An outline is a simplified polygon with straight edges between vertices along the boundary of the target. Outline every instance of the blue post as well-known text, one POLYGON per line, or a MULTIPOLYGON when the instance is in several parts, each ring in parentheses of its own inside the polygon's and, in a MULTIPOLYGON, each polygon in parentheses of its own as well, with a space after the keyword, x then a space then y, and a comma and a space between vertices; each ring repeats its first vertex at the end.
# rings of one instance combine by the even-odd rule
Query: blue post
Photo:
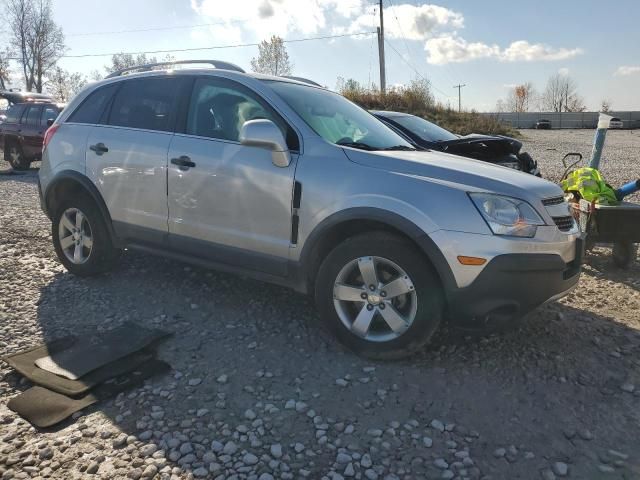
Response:
POLYGON ((596 169, 599 169, 601 157, 606 137, 607 131, 609 127, 609 123, 612 117, 606 114, 600 113, 593 146, 589 167, 596 169))

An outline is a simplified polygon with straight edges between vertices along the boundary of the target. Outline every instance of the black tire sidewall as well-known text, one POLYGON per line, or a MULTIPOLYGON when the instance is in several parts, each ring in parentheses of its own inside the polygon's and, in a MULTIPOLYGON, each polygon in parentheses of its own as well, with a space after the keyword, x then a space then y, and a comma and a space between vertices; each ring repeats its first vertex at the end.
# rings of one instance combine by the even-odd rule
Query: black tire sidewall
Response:
POLYGON ((102 214, 93 200, 87 195, 82 194, 70 199, 63 200, 54 214, 52 222, 52 237, 55 251, 60 261, 69 272, 79 276, 90 276, 100 274, 110 269, 117 256, 102 214), (58 232, 59 224, 63 213, 70 208, 78 208, 84 215, 92 231, 93 245, 89 258, 84 264, 75 264, 67 258, 60 244, 58 232))
POLYGON ((443 314, 444 298, 440 283, 433 269, 423 254, 410 242, 396 235, 384 233, 372 233, 349 238, 331 251, 322 264, 317 275, 315 293, 317 306, 325 325, 342 343, 357 354, 376 359, 393 359, 407 356, 423 347, 433 335, 441 323, 443 314), (406 332, 396 339, 386 342, 373 342, 365 340, 351 333, 341 321, 335 309, 333 301, 333 286, 338 273, 348 262, 363 256, 378 256, 392 261, 402 268, 410 277, 415 287, 418 301, 418 309, 413 323, 406 332))

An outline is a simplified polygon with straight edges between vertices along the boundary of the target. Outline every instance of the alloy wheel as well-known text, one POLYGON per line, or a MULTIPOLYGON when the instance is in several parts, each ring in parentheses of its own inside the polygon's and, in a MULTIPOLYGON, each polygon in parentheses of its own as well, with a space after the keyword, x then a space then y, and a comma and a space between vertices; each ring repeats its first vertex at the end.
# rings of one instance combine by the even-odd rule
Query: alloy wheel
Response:
POLYGON ((408 274, 397 264, 386 258, 374 256, 368 256, 355 259, 344 266, 338 274, 334 283, 333 293, 335 310, 344 326, 353 334, 368 341, 377 342, 387 342, 402 336, 414 321, 417 311, 417 296, 414 285, 408 274))
POLYGON ((63 212, 59 222, 58 231, 60 245, 63 252, 69 261, 75 264, 84 264, 89 258, 93 249, 93 237, 90 224, 83 212, 76 208, 69 208, 63 212))

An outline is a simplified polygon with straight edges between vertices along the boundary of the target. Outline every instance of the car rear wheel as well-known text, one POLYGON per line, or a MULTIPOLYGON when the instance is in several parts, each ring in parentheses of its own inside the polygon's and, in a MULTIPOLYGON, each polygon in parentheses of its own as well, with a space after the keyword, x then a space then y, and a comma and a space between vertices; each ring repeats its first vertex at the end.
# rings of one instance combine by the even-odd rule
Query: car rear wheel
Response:
POLYGON ((52 234, 55 251, 59 259, 68 271, 79 276, 91 276, 106 272, 113 267, 121 253, 119 249, 114 248, 103 217, 93 200, 89 196, 82 194, 63 201, 53 218, 52 227, 52 234))
POLYGON ((31 164, 25 157, 21 147, 15 144, 9 144, 5 151, 5 159, 11 166, 15 170, 27 170, 31 164))
POLYGON ((423 254, 410 242, 398 236, 382 232, 376 232, 353 237, 338 245, 327 257, 320 268, 316 283, 316 301, 324 322, 343 344, 358 354, 371 358, 390 359, 405 357, 419 350, 429 341, 441 322, 443 307, 443 295, 438 279, 423 254))

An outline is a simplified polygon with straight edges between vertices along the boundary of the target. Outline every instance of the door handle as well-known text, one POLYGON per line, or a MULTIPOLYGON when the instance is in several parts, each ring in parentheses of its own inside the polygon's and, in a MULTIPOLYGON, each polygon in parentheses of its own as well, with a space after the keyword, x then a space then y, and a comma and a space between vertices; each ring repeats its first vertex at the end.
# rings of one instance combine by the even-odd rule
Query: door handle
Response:
POLYGON ((101 155, 108 152, 109 151, 107 147, 102 143, 98 143, 94 145, 89 146, 90 150, 94 151, 97 155, 101 155))
POLYGON ((171 163, 175 165, 179 166, 180 170, 184 170, 183 171, 196 166, 195 162, 191 161, 190 157, 184 155, 177 158, 175 158, 171 159, 171 163))

